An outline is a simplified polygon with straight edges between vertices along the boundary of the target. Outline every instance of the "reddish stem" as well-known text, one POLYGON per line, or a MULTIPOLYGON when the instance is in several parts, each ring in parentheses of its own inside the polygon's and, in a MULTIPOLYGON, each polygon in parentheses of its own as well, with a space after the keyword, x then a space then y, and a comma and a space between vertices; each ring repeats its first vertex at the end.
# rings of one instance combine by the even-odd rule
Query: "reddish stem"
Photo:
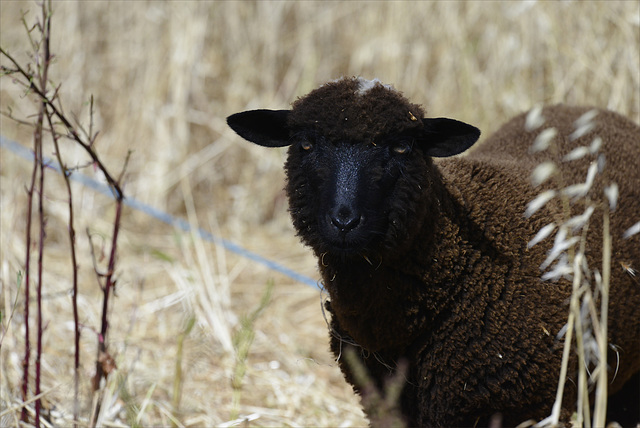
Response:
MULTIPOLYGON (((106 178, 114 194, 116 201, 116 209, 108 268, 106 274, 102 275, 95 269, 100 283, 104 277, 102 322, 99 334, 98 355, 94 380, 94 392, 99 389, 100 381, 105 375, 105 369, 102 364, 103 359, 102 353, 107 354, 108 311, 110 294, 116 284, 115 275, 116 252, 124 197, 121 187, 122 174, 116 180, 111 176, 93 148, 96 135, 92 135, 92 124, 86 142, 80 134, 64 114, 61 106, 57 108, 54 102, 58 96, 58 87, 51 96, 47 94, 48 70, 51 60, 50 48, 51 0, 46 0, 42 5, 42 21, 37 26, 42 35, 42 44, 32 44, 34 48, 37 72, 33 74, 21 67, 14 58, 0 47, 0 53, 10 60, 16 68, 13 72, 20 74, 26 79, 25 87, 38 96, 41 104, 39 110, 34 133, 34 166, 31 183, 28 189, 28 214, 26 231, 25 292, 25 352, 23 363, 22 397, 24 402, 28 402, 30 357, 31 347, 29 336, 29 315, 31 274, 30 270, 31 246, 31 234, 33 211, 33 193, 38 191, 40 233, 37 281, 37 344, 35 370, 35 392, 38 397, 41 393, 41 360, 44 328, 43 324, 42 301, 44 243, 46 236, 46 223, 44 213, 44 173, 45 165, 43 159, 43 123, 45 114, 51 131, 58 161, 63 172, 69 198, 69 232, 73 273, 73 309, 75 332, 74 420, 78 421, 78 396, 80 353, 80 327, 77 303, 78 291, 77 277, 78 269, 76 256, 72 193, 68 179, 69 171, 63 163, 58 144, 60 133, 56 132, 53 125, 57 118, 66 131, 66 137, 76 141, 88 154, 93 162, 106 178)), ((41 401, 39 397, 35 403, 36 408, 35 425, 40 426, 41 401)), ((28 424, 28 415, 26 406, 22 409, 21 420, 28 424)), ((122 172, 126 169, 128 157, 122 172)))
MULTIPOLYGON (((38 200, 38 215, 40 231, 38 250, 38 264, 37 303, 37 344, 35 368, 36 369, 35 378, 35 393, 38 397, 41 392, 41 367, 42 345, 43 328, 42 309, 42 279, 45 231, 45 223, 43 206, 44 198, 44 173, 45 169, 42 154, 42 116, 45 105, 43 102, 38 118, 38 124, 36 130, 38 134, 39 156, 37 162, 40 168, 38 200)), ((35 403, 35 424, 36 428, 40 428, 40 420, 41 400, 39 397, 35 403)))
POLYGON ((74 421, 78 421, 79 411, 79 404, 78 400, 79 390, 80 345, 80 327, 78 309, 78 267, 76 253, 73 203, 72 192, 69 176, 70 172, 63 161, 58 142, 59 137, 54 129, 51 112, 47 109, 47 120, 52 135, 56 156, 62 172, 68 196, 68 208, 69 218, 68 227, 70 246, 70 251, 72 270, 72 304, 74 323, 74 345, 75 349, 74 362, 74 400, 73 413, 74 421))
MULTIPOLYGON (((26 246, 25 269, 25 302, 24 306, 25 346, 25 351, 22 363, 23 370, 22 391, 22 401, 26 403, 28 396, 29 371, 30 359, 30 339, 29 324, 30 286, 30 267, 31 245, 31 228, 32 218, 33 196, 38 168, 38 164, 37 159, 39 158, 36 131, 34 131, 34 163, 30 186, 27 193, 28 197, 27 202, 26 246)), ((26 406, 23 406, 21 413, 21 422, 28 422, 28 415, 26 406)))
MULTIPOLYGON (((35 386, 35 393, 39 398, 41 391, 41 366, 43 327, 42 304, 42 300, 44 243, 46 235, 46 227, 44 213, 44 178, 45 168, 42 151, 43 124, 44 114, 47 108, 47 103, 42 99, 36 127, 36 143, 39 147, 37 162, 40 168, 38 202, 40 232, 38 264, 37 307, 38 323, 37 338, 35 386)), ((43 48, 42 69, 39 74, 40 82, 40 88, 45 94, 48 80, 48 69, 50 62, 50 27, 51 23, 50 4, 50 0, 47 6, 43 1, 42 8, 42 20, 43 48)), ((35 424, 36 428, 40 428, 41 399, 38 398, 35 403, 35 424)))
MULTIPOLYGON (((102 364, 104 359, 100 356, 107 353, 106 344, 106 340, 109 323, 108 322, 108 309, 109 297, 112 289, 117 284, 114 278, 114 274, 117 251, 117 242, 120 226, 121 216, 123 204, 122 202, 123 198, 121 192, 116 199, 116 210, 113 228, 112 240, 107 272, 105 276, 105 284, 103 288, 103 303, 101 329, 98 335, 98 349, 96 361, 96 372, 93 381, 93 388, 96 392, 100 387, 100 381, 106 375, 102 364)), ((96 417, 99 412, 99 403, 98 408, 95 413, 96 417)), ((90 426, 95 426, 95 419, 90 426)))

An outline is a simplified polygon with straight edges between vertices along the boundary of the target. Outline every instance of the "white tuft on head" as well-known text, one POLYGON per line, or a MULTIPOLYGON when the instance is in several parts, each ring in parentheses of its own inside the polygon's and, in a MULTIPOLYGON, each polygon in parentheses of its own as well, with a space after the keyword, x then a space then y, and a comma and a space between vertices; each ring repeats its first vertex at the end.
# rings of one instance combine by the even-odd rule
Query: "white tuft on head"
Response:
POLYGON ((387 85, 382 83, 379 79, 375 78, 372 80, 365 79, 359 76, 357 79, 359 86, 357 93, 360 97, 366 94, 366 93, 377 85, 381 85, 388 90, 395 91, 392 85, 387 85))

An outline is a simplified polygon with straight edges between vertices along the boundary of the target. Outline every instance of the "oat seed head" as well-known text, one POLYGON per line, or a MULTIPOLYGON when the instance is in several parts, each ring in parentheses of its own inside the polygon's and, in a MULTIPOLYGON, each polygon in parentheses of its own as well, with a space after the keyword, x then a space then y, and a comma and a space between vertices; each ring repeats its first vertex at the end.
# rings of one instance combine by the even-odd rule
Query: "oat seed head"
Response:
POLYGON ((601 173, 603 172, 606 165, 606 157, 604 154, 600 154, 597 159, 597 170, 600 174, 601 173))
POLYGON ((566 196, 572 199, 572 200, 576 200, 585 197, 588 193, 592 186, 597 172, 598 172, 598 162, 592 162, 589 167, 587 172, 587 176, 585 182, 576 184, 570 185, 562 189, 561 193, 566 196))
POLYGON ((581 214, 573 217, 568 220, 564 223, 564 226, 571 228, 574 233, 583 228, 590 218, 596 208, 592 204, 581 214))
POLYGON ((610 185, 605 187, 604 192, 608 200, 610 209, 611 211, 615 211, 617 204, 619 193, 619 188, 617 184, 618 183, 611 183, 610 185))
POLYGON ((542 275, 541 278, 544 281, 556 281, 562 278, 570 279, 574 271, 573 267, 569 264, 567 255, 563 253, 560 257, 557 263, 549 270, 542 275))
POLYGON ((549 253, 547 259, 543 263, 540 268, 542 270, 546 270, 555 260, 580 241, 580 237, 574 236, 569 237, 568 234, 567 229, 563 224, 559 229, 555 237, 554 244, 549 253))
POLYGON ((584 146, 579 146, 574 149, 566 155, 564 156, 562 160, 566 162, 580 159, 590 153, 590 149, 584 146))
POLYGON ((558 194, 555 190, 548 190, 541 193, 533 200, 528 204, 524 214, 526 218, 528 218, 544 206, 558 194))
POLYGON ((592 142, 589 148, 590 153, 593 154, 597 153, 600 149, 602 145, 603 141, 601 137, 597 136, 596 136, 592 142))
POLYGON ((576 129, 569 137, 569 140, 573 141, 585 135, 595 128, 595 125, 592 123, 588 123, 576 129))
POLYGON ((557 130, 554 128, 547 128, 540 133, 536 138, 530 149, 530 153, 535 153, 543 151, 547 149, 553 139, 557 134, 557 130))
POLYGON ((592 109, 583 114, 575 121, 574 125, 576 130, 588 125, 593 124, 594 119, 597 117, 598 113, 597 109, 592 109))
POLYGON ((525 129, 528 133, 537 129, 545 123, 545 119, 542 115, 542 105, 538 105, 529 111, 526 117, 525 125, 525 129))
POLYGON ((553 222, 549 224, 540 229, 533 239, 528 243, 527 248, 531 248, 540 242, 545 239, 555 230, 556 226, 555 222, 553 222))
POLYGON ((531 176, 531 181, 533 185, 537 187, 546 181, 551 177, 558 172, 558 170, 555 163, 551 161, 546 161, 536 166, 531 176))
POLYGON ((623 237, 625 239, 627 239, 639 233, 640 233, 640 220, 624 232, 623 237))
MULTIPOLYGON (((596 174, 597 174, 600 169, 598 163, 591 163, 588 169, 586 178, 585 183, 588 189, 587 191, 590 190, 594 182, 596 174)), ((602 155, 601 158, 604 159, 604 155, 602 155)))

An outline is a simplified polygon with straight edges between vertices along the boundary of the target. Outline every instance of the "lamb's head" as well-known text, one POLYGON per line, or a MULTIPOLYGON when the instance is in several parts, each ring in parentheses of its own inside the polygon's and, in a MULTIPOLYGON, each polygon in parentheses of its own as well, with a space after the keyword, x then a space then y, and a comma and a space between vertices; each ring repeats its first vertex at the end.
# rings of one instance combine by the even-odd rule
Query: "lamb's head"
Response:
POLYGON ((228 124, 243 138, 260 145, 270 147, 290 146, 286 165, 288 198, 294 226, 301 238, 319 254, 330 253, 343 257, 362 256, 379 259, 382 251, 403 246, 411 237, 411 232, 426 214, 433 166, 430 157, 446 157, 462 153, 478 139, 480 132, 477 128, 455 120, 442 118, 425 118, 421 107, 408 101, 396 90, 375 80, 370 81, 359 78, 344 78, 326 84, 294 102, 291 110, 255 110, 234 114, 228 118, 228 124))

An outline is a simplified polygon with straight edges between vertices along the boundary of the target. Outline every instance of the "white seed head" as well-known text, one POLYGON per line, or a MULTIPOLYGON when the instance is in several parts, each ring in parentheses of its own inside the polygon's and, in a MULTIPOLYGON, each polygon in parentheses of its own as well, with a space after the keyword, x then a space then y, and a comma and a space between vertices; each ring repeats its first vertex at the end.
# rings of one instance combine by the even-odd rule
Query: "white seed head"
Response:
POLYGON ((533 200, 528 204, 524 214, 526 218, 530 217, 532 215, 547 204, 548 202, 556 196, 557 192, 554 190, 548 190, 541 193, 533 200))
MULTIPOLYGON (((557 335, 557 338, 560 339, 565 335, 568 330, 569 326, 567 322, 561 329, 560 329, 557 335)), ((547 425, 542 425, 539 423, 537 424, 540 426, 545 426, 547 425)), ((546 420, 550 419, 552 417, 548 417, 546 420)), ((551 423, 547 424, 550 425, 550 424, 551 423)))
POLYGON ((550 266, 554 261, 568 249, 574 245, 579 242, 580 238, 576 236, 570 237, 567 240, 567 231, 565 227, 561 227, 555 237, 554 244, 551 250, 550 250, 547 258, 540 267, 540 269, 544 270, 550 266))
POLYGON ((585 185, 590 189, 593 184, 596 174, 598 171, 598 164, 593 162, 592 162, 589 167, 587 174, 587 179, 586 177, 585 185))
POLYGON ((595 128, 595 124, 591 123, 588 123, 578 128, 569 136, 569 141, 573 141, 585 135, 595 128))
POLYGON ((564 263, 557 263, 551 270, 544 273, 542 275, 540 278, 544 281, 556 281, 562 278, 570 278, 572 273, 573 273, 573 269, 568 264, 564 263))
POLYGON ((530 110, 526 117, 525 126, 525 130, 528 132, 532 131, 538 128, 544 124, 545 119, 542 115, 542 106, 539 105, 530 110))
POLYGON ((606 158, 604 154, 600 154, 598 157, 597 162, 598 172, 602 173, 603 169, 604 170, 606 163, 606 158))
POLYGON ((575 140, 583 136, 595 128, 595 124, 593 120, 598 115, 598 110, 592 109, 581 116, 574 122, 575 130, 569 137, 571 141, 575 140))
POLYGON ((563 194, 573 199, 578 199, 583 197, 587 195, 593 184, 596 174, 598 171, 598 165, 596 162, 592 162, 589 166, 586 179, 584 183, 580 183, 568 186, 561 190, 563 194))
POLYGON ((609 204, 611 211, 615 211, 619 194, 619 189, 617 183, 611 183, 609 186, 605 187, 604 192, 609 202, 609 204))
POLYGON ((563 255, 559 261, 554 265, 552 269, 544 273, 540 278, 544 281, 549 281, 547 280, 555 281, 561 278, 570 278, 573 273, 573 269, 567 261, 566 255, 563 255))
POLYGON ((602 147, 603 141, 599 136, 596 136, 592 142, 589 148, 590 153, 593 154, 597 153, 600 149, 602 147))
POLYGON ((623 237, 625 239, 627 239, 639 233, 640 233, 640 220, 624 232, 623 237))
POLYGON ((549 224, 540 229, 536 235, 534 237, 527 245, 528 248, 531 248, 540 242, 545 239, 555 230, 556 226, 557 225, 553 222, 549 224))
POLYGON ((557 134, 557 130, 554 128, 548 128, 539 133, 534 142, 530 148, 530 153, 534 153, 546 150, 549 146, 550 143, 557 134))
POLYGON ((595 108, 586 112, 577 119, 574 123, 575 128, 577 129, 588 124, 589 124, 593 123, 593 121, 598 114, 598 112, 595 108))
POLYGON ((562 189, 562 194, 569 197, 573 199, 577 199, 583 197, 588 193, 588 189, 585 183, 580 183, 578 184, 571 185, 562 189))
POLYGON ((554 162, 547 161, 540 164, 536 167, 532 173, 531 179, 533 186, 538 186, 543 183, 558 171, 554 162))
POLYGON ((571 161, 580 159, 587 155, 590 151, 588 147, 582 146, 581 146, 574 149, 569 153, 563 157, 563 161, 571 161))
POLYGON ((574 232, 584 227, 587 222, 595 210, 594 206, 589 206, 582 214, 573 217, 564 223, 565 226, 572 229, 574 232))

